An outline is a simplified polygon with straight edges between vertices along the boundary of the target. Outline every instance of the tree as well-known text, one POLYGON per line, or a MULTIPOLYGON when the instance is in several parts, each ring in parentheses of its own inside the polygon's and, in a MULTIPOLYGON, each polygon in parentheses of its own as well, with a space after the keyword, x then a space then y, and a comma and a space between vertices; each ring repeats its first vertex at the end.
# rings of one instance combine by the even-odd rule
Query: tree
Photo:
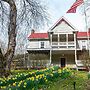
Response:
MULTIPOLYGON (((29 27, 29 29, 31 25, 35 26, 44 25, 44 21, 47 19, 46 10, 42 3, 40 3, 40 0, 0 0, 0 8, 2 12, 0 12, 1 14, 0 13, 0 18, 2 22, 1 23, 3 31, 5 29, 6 29, 8 33, 8 45, 6 53, 4 54, 5 55, 1 54, 4 60, 1 61, 7 60, 6 61, 6 65, 4 65, 5 72, 3 72, 4 74, 8 72, 10 72, 11 64, 14 54, 16 45, 16 43, 17 29, 19 29, 23 26, 29 27)), ((2 54, 2 51, 1 52, 2 54)))
POLYGON ((81 12, 82 14, 85 18, 85 23, 88 25, 86 25, 88 29, 90 26, 89 22, 90 24, 90 12, 89 14, 90 10, 90 0, 84 0, 84 4, 82 4, 81 8, 81 12))
POLYGON ((87 70, 88 71, 90 71, 90 55, 89 57, 88 51, 85 50, 84 49, 80 58, 84 66, 87 70))
MULTIPOLYGON (((90 33, 90 12, 89 14, 90 10, 90 0, 88 0, 84 1, 84 4, 82 6, 83 12, 82 12, 85 17, 85 22, 86 26, 85 24, 86 28, 86 32, 90 33), (87 29, 88 29, 88 30, 87 31, 87 29)), ((88 49, 87 51, 84 50, 82 55, 81 56, 83 64, 87 69, 89 72, 90 70, 90 58, 89 53, 90 43, 90 39, 89 41, 90 37, 90 36, 88 37, 87 38, 88 42, 87 40, 88 46, 87 45, 88 49)), ((90 35, 90 34, 89 33, 89 35, 90 35)))

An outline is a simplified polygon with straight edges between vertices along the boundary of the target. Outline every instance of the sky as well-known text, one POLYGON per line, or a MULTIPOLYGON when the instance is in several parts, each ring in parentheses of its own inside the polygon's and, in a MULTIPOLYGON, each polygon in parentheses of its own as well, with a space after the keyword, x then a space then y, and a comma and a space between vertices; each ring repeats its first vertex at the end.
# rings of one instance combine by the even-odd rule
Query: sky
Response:
POLYGON ((46 31, 57 21, 59 21, 57 20, 63 16, 74 26, 75 26, 78 31, 85 31, 85 18, 83 14, 80 12, 82 11, 81 7, 82 5, 78 7, 76 13, 66 13, 70 8, 72 5, 76 0, 47 0, 48 11, 50 15, 51 21, 51 25, 50 23, 49 27, 44 28, 47 29, 44 31, 46 31))

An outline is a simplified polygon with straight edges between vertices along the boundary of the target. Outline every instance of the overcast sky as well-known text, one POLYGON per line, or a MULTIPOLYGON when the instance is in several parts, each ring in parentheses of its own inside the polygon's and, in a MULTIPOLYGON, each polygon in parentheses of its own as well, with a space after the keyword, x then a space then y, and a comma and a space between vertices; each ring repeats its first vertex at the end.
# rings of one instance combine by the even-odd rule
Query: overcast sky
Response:
POLYGON ((49 27, 50 28, 59 18, 63 16, 66 17, 67 20, 73 24, 71 25, 73 25, 80 31, 85 31, 85 20, 84 15, 81 14, 81 6, 78 7, 76 13, 66 13, 69 8, 70 10, 70 8, 72 5, 76 0, 47 0, 47 4, 49 4, 46 6, 50 7, 48 9, 49 14, 50 12, 50 17, 52 21, 50 25, 48 25, 50 26, 46 28, 46 32, 47 31, 49 27))

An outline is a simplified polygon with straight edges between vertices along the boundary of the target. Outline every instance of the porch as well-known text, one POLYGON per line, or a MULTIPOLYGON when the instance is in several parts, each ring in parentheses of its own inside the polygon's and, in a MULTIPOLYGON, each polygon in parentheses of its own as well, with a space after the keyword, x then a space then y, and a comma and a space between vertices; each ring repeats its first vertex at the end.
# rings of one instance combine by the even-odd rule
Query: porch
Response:
POLYGON ((76 46, 76 33, 72 32, 74 33, 68 34, 70 33, 54 33, 50 34, 50 40, 52 49, 53 48, 60 48, 61 50, 66 49, 68 50, 71 49, 75 50, 76 46))
POLYGON ((27 67, 30 68, 41 68, 48 67, 50 64, 50 50, 29 50, 28 53, 28 60, 27 67))
POLYGON ((71 68, 76 68, 75 57, 75 51, 73 50, 68 50, 70 51, 64 50, 59 50, 61 51, 57 50, 53 50, 52 53, 51 59, 52 58, 51 64, 53 65, 57 65, 61 67, 63 67, 67 66, 71 68))

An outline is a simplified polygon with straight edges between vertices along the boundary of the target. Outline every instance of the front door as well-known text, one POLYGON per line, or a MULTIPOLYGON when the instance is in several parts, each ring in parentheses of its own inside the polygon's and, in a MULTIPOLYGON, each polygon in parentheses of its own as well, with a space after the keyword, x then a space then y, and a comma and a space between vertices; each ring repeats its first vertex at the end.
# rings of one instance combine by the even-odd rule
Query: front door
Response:
POLYGON ((65 58, 61 58, 61 67, 65 67, 66 66, 66 62, 65 58))

